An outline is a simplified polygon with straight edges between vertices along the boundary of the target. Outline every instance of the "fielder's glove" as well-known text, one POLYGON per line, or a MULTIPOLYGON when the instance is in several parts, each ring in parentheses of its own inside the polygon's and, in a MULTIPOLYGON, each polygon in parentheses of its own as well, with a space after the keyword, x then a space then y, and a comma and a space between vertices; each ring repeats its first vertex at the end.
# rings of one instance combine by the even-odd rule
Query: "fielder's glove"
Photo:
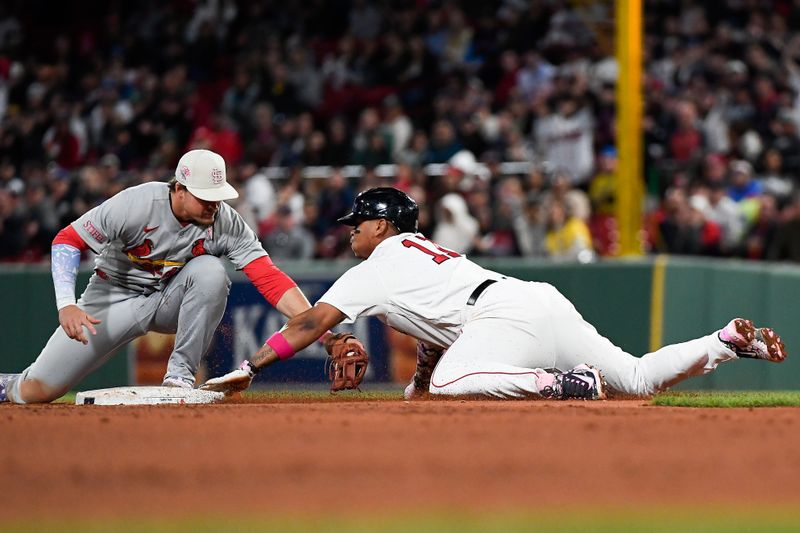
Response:
POLYGON ((328 336, 324 341, 324 346, 331 359, 328 368, 328 376, 331 383, 330 389, 332 393, 342 390, 353 389, 358 389, 365 375, 368 364, 368 356, 362 345, 355 336, 345 333, 336 333, 328 336))
POLYGON ((224 394, 228 395, 242 391, 249 387, 253 378, 259 370, 254 367, 247 359, 238 368, 220 377, 209 379, 199 389, 226 393, 224 394))

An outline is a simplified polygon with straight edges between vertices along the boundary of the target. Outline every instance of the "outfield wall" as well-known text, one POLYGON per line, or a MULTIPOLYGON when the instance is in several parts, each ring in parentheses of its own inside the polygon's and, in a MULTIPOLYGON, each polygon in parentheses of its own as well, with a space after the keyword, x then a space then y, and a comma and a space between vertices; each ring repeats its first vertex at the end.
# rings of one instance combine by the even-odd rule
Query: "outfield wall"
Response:
MULTIPOLYGON (((482 260, 485 266, 519 278, 553 283, 599 331, 628 351, 638 355, 664 343, 680 342, 713 331, 735 316, 747 316, 760 323, 773 325, 785 340, 790 358, 780 365, 749 361, 725 365, 712 375, 694 379, 679 387, 687 389, 800 389, 800 327, 800 310, 796 304, 800 293, 800 266, 751 262, 663 257, 632 260, 615 260, 586 265, 523 261, 518 259, 482 260)), ((0 312, 4 349, 0 371, 20 371, 34 358, 58 323, 48 267, 38 266, 7 266, 0 268, 0 288, 7 302, 0 312)), ((212 374, 220 373, 254 350, 264 338, 283 323, 282 317, 265 303, 241 272, 231 272, 233 284, 226 314, 208 359, 212 374)), ((292 275, 313 302, 353 261, 281 262, 281 267, 292 275)), ((265 378, 275 381, 318 381, 324 379, 324 353, 316 345, 298 354, 294 360, 274 366, 265 378)), ((357 322, 352 329, 362 338, 366 338, 373 357, 370 380, 383 382, 389 379, 386 341, 382 324, 373 319, 357 322)), ((130 357, 121 354, 83 383, 80 388, 127 384, 133 377, 130 357)), ((79 286, 84 287, 89 272, 81 272, 79 286)))

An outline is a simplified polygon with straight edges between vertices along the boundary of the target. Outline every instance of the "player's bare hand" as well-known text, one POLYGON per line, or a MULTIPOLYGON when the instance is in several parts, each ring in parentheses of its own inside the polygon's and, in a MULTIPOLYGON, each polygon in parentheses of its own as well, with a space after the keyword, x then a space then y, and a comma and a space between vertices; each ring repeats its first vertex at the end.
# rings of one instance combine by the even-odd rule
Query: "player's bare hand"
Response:
POLYGON ((61 326, 69 337, 84 344, 88 344, 88 338, 84 327, 93 335, 98 334, 94 326, 101 323, 101 321, 88 314, 76 305, 70 305, 63 308, 59 311, 59 321, 61 326))

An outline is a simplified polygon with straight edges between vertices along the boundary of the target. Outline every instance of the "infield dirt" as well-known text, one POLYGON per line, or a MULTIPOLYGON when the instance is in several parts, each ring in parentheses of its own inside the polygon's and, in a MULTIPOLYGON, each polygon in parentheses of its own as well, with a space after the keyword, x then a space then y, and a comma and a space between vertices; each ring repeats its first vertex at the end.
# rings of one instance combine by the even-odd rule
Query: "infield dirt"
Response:
POLYGON ((245 403, 200 406, 115 407, 58 405, 34 406, 0 405, 0 455, 2 459, 0 513, 4 518, 73 516, 100 517, 111 515, 168 516, 275 510, 309 513, 368 509, 373 512, 448 508, 476 510, 523 509, 583 505, 754 505, 800 503, 800 448, 800 408, 735 409, 692 409, 653 407, 640 400, 596 402, 378 401, 361 402, 245 403))

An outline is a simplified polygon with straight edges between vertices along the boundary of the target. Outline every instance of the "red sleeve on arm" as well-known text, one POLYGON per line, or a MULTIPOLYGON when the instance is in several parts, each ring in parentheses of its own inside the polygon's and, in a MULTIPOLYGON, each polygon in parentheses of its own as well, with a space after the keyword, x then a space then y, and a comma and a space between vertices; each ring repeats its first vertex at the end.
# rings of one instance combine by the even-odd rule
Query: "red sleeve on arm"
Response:
POLYGON ((89 247, 86 243, 73 228, 71 225, 68 225, 57 234, 52 242, 52 245, 65 244, 73 246, 82 252, 88 250, 89 247))
POLYGON ((275 265, 268 256, 264 256, 252 261, 243 268, 244 272, 253 284, 271 305, 275 306, 286 291, 297 286, 295 282, 275 265))

